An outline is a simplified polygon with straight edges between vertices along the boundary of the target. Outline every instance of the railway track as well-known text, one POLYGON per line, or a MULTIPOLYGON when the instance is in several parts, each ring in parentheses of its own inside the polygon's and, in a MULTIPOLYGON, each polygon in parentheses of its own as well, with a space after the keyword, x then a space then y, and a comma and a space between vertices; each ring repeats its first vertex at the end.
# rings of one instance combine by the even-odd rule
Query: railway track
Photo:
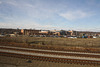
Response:
POLYGON ((100 65, 100 54, 94 53, 85 53, 75 52, 71 52, 57 51, 50 51, 46 50, 48 51, 44 50, 34 49, 18 48, 14 47, 0 46, 0 55, 3 56, 14 57, 18 58, 31 59, 44 61, 57 62, 64 63, 68 63, 72 64, 73 63, 78 64, 82 64, 85 65, 83 64, 94 65, 100 65))
POLYGON ((58 55, 70 56, 74 56, 85 57, 89 57, 96 58, 100 58, 100 54, 94 53, 84 53, 76 52, 72 52, 58 51, 52 51, 48 50, 34 49, 30 49, 22 48, 10 47, 4 46, 0 46, 0 49, 6 49, 10 50, 23 51, 28 52, 35 53, 48 54, 53 55, 51 54, 58 55))

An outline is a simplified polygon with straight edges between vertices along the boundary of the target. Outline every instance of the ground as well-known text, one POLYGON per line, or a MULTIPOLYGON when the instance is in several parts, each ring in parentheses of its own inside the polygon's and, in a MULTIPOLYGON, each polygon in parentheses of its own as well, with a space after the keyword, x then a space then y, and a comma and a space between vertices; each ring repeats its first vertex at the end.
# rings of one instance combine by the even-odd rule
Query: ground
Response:
MULTIPOLYGON (((76 39, 60 38, 42 38, 26 37, 16 37, 18 38, 14 37, 10 37, 8 38, 0 38, 0 45, 5 45, 14 46, 29 47, 34 48, 53 49, 67 50, 71 50, 91 52, 100 52, 100 38, 96 39, 76 39)), ((100 67, 100 66, 95 66, 91 65, 93 66, 88 65, 72 64, 63 63, 59 63, 44 61, 34 60, 30 60, 33 62, 28 62, 28 59, 24 59, 11 57, 0 56, 0 67, 100 67)))
POLYGON ((29 60, 33 62, 28 62, 29 59, 24 59, 11 57, 0 56, 0 67, 95 67, 100 67, 100 66, 95 66, 91 65, 91 66, 90 65, 86 65, 74 64, 60 63, 51 62, 45 61, 33 60, 29 60))

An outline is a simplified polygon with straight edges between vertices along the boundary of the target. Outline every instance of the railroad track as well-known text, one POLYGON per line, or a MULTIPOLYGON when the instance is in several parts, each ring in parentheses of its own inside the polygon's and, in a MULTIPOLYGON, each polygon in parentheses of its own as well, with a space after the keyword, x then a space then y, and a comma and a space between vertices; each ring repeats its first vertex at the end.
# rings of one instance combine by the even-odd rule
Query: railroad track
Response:
POLYGON ((100 58, 100 54, 94 53, 84 53, 76 52, 72 52, 58 51, 54 51, 46 50, 48 51, 43 50, 39 49, 41 50, 37 49, 30 49, 22 48, 10 47, 4 46, 0 46, 0 49, 5 49, 12 50, 21 51, 28 52, 35 53, 48 54, 53 55, 51 54, 58 55, 70 56, 74 56, 78 57, 76 56, 83 57, 87 57, 96 58, 100 58))
POLYGON ((73 64, 71 63, 80 64, 97 65, 100 65, 100 54, 94 53, 81 53, 75 52, 77 53, 73 52, 69 52, 55 51, 50 51, 46 50, 48 51, 42 50, 30 49, 28 49, 24 48, 26 49, 22 48, 10 47, 5 46, 7 47, 0 46, 0 55, 4 56, 13 57, 22 58, 27 59, 31 59, 44 61, 57 62, 64 63, 68 63, 73 64))

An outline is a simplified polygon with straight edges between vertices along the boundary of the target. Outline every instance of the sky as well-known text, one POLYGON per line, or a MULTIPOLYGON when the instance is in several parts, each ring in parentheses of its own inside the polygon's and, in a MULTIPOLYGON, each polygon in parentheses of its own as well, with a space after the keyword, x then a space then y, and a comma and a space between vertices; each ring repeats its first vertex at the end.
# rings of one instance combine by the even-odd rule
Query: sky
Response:
POLYGON ((9 28, 30 29, 35 29, 52 30, 54 29, 59 30, 69 30, 86 31, 96 31, 100 32, 100 0, 0 0, 0 28, 9 28))

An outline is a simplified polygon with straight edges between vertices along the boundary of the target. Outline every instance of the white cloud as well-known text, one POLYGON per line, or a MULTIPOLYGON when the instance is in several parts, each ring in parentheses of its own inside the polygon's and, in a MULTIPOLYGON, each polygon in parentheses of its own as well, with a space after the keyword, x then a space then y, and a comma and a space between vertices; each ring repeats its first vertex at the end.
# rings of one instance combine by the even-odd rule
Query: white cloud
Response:
POLYGON ((0 3, 1 4, 2 4, 1 0, 0 3))
POLYGON ((60 16, 61 16, 68 20, 74 20, 84 18, 94 15, 94 14, 88 12, 78 11, 69 11, 65 13, 61 13, 60 16))
POLYGON ((11 0, 9 1, 5 1, 5 3, 15 6, 17 6, 18 5, 16 1, 15 0, 11 0))
MULTIPOLYGON (((15 11, 17 7, 19 10, 24 12, 25 14, 26 12, 26 15, 32 18, 45 19, 50 19, 56 16, 55 15, 55 14, 65 8, 63 7, 57 7, 61 5, 56 6, 54 3, 55 6, 52 7, 52 4, 48 4, 40 0, 39 1, 35 0, 37 1, 34 1, 34 3, 32 3, 29 1, 20 1, 13 0, 9 1, 5 1, 5 3, 8 3, 6 4, 11 5, 15 7, 15 11), (48 7, 49 7, 49 8, 48 9, 48 7)), ((61 4, 62 5, 64 6, 65 5, 61 4)))
POLYGON ((41 29, 48 30, 52 29, 56 29, 58 28, 51 25, 42 25, 38 23, 34 22, 32 22, 28 24, 25 24, 24 23, 23 28, 31 29, 29 28, 36 29, 41 29))
POLYGON ((6 23, 0 22, 0 28, 18 28, 16 24, 12 23, 6 23))
MULTIPOLYGON (((15 22, 17 23, 7 22, 9 23, 1 22, 0 23, 0 28, 16 28, 27 29, 31 29, 29 28, 34 29, 50 29, 55 28, 53 26, 49 25, 42 25, 38 23, 34 22, 30 22, 26 24, 24 24, 24 22, 19 24, 20 23, 15 22)), ((25 23, 26 23, 27 22, 25 22, 25 23)))
POLYGON ((49 25, 42 25, 38 23, 34 22, 29 22, 27 25, 25 21, 25 23, 23 22, 24 23, 21 22, 20 24, 16 22, 17 23, 7 22, 9 23, 0 22, 0 28, 13 28, 17 29, 15 28, 24 29, 39 29, 48 30, 52 30, 56 29, 59 30, 63 28, 55 26, 49 25))

